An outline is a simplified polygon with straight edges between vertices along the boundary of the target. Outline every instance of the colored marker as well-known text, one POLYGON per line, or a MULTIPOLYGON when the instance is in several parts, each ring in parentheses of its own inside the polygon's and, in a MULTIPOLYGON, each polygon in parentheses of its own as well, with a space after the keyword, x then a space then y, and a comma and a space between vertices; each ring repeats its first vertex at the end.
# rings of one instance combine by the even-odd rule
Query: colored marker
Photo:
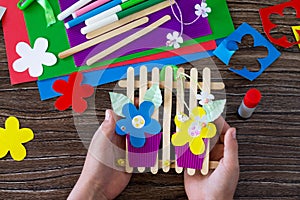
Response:
POLYGON ((109 2, 108 3, 101 6, 79 17, 72 20, 67 23, 65 23, 65 27, 68 29, 75 26, 96 15, 111 8, 115 6, 123 3, 127 1, 128 0, 113 0, 109 2))
POLYGON ((129 1, 124 3, 120 5, 118 5, 97 15, 91 18, 86 20, 85 23, 87 25, 91 25, 95 23, 96 23, 101 20, 118 12, 122 11, 140 3, 146 0, 131 0, 129 1))
POLYGON ((57 16, 58 20, 62 21, 63 20, 67 18, 69 16, 74 12, 87 4, 93 0, 80 0, 62 12, 57 16))
POLYGON ((241 118, 246 119, 250 118, 255 110, 261 99, 261 95, 260 91, 254 88, 249 90, 248 90, 238 110, 238 114, 241 118))
POLYGON ((138 12, 159 3, 163 2, 165 0, 150 0, 152 1, 147 1, 143 3, 137 5, 133 7, 129 8, 125 10, 112 15, 100 21, 89 26, 87 26, 81 29, 81 33, 84 34, 86 34, 94 31, 102 27, 112 23, 120 20, 121 19, 138 12))
POLYGON ((76 11, 72 14, 73 18, 76 18, 96 8, 112 0, 98 0, 94 2, 76 11))

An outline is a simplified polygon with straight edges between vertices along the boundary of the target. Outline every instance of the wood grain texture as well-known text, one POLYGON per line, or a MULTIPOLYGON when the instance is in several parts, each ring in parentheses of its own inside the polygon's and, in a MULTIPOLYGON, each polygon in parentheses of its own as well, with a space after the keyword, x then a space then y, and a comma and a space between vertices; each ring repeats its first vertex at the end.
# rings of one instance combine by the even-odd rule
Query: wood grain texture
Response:
MULTIPOLYGON (((225 65, 215 58, 210 58, 188 64, 182 65, 186 70, 192 67, 212 67, 212 59, 218 68, 226 87, 227 106, 226 119, 231 126, 237 127, 241 170, 240 178, 234 199, 272 199, 289 200, 300 199, 300 134, 300 50, 296 46, 289 49, 279 48, 283 55, 256 80, 252 82, 230 72, 225 65), (236 112, 245 92, 253 86, 261 90, 263 96, 262 101, 251 119, 244 121, 237 118, 236 112)), ((87 150, 81 141, 81 137, 85 137, 87 142, 104 118, 104 110, 110 107, 108 92, 115 88, 115 83, 99 86, 96 91, 95 100, 89 100, 89 104, 95 104, 82 116, 74 115, 70 110, 63 112, 56 111, 53 106, 55 99, 44 102, 40 101, 36 83, 28 83, 15 86, 10 86, 2 29, 0 33, 0 127, 3 127, 6 118, 12 115, 18 117, 22 127, 31 127, 35 134, 35 139, 26 145, 28 156, 23 162, 15 162, 8 156, 0 160, 0 199, 66 199, 69 193, 80 175, 87 150)), ((183 176, 176 174, 173 168, 169 173, 165 174, 160 170, 157 175, 148 174, 135 174, 124 192, 117 199, 186 199, 183 183, 183 176)), ((259 8, 273 5, 285 1, 281 0, 272 1, 244 0, 228 0, 229 7, 236 28, 243 22, 247 22, 261 32, 263 31, 258 12, 259 8)), ((249 58, 260 56, 265 53, 260 49, 254 49, 246 42, 242 44, 240 52, 232 65, 241 65, 248 62, 249 58)), ((292 32, 287 28, 293 25, 292 20, 293 13, 287 13, 286 18, 291 20, 276 19, 282 28, 276 29, 275 35, 283 33, 292 36, 292 32)))

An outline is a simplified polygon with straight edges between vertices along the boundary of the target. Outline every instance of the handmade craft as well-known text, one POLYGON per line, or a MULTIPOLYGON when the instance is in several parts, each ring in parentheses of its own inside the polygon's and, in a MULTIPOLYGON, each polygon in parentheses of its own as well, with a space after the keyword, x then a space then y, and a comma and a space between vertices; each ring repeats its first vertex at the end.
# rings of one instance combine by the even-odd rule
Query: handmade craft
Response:
POLYGON ((300 41, 292 42, 290 42, 286 36, 282 36, 281 38, 275 38, 271 35, 271 31, 279 25, 273 23, 270 19, 271 14, 277 14, 281 16, 284 16, 284 9, 287 8, 294 8, 296 11, 296 17, 300 19, 300 5, 299 0, 292 0, 287 2, 286 2, 273 6, 272 6, 265 8, 260 9, 259 11, 263 26, 265 32, 269 40, 273 43, 277 45, 285 48, 289 48, 295 45, 300 44, 300 41))
MULTIPOLYGON (((299 42, 300 42, 300 30, 300 26, 292 26, 292 29, 295 36, 296 41, 299 42)), ((300 43, 298 45, 300 49, 300 43)))
POLYGON ((34 137, 33 131, 31 129, 27 128, 20 128, 19 120, 15 117, 8 117, 5 123, 5 128, 0 128, 0 158, 6 157, 5 156, 10 152, 11 157, 16 161, 22 161, 26 156, 26 150, 23 144, 28 142, 32 140, 34 137))
POLYGON ((160 166, 164 172, 168 172, 171 166, 175 164, 176 172, 181 173, 183 168, 190 168, 187 172, 191 175, 195 174, 196 169, 202 170, 202 174, 207 174, 210 167, 215 167, 216 162, 209 162, 210 143, 209 138, 213 138, 217 132, 216 128, 213 122, 223 111, 225 104, 225 100, 219 100, 213 101, 214 98, 209 89, 220 90, 224 89, 224 83, 210 83, 210 70, 206 67, 203 72, 203 82, 198 84, 198 71, 192 68, 190 76, 184 73, 184 68, 178 68, 175 81, 173 77, 173 71, 171 66, 166 67, 164 72, 165 76, 162 82, 159 77, 159 68, 152 68, 151 81, 148 79, 147 68, 144 66, 140 68, 140 75, 139 80, 135 80, 135 70, 132 68, 128 68, 127 75, 127 79, 119 82, 119 87, 127 89, 127 96, 115 93, 110 93, 113 109, 115 113, 123 118, 117 122, 116 131, 119 135, 126 135, 126 157, 123 163, 127 172, 132 172, 133 168, 137 168, 139 172, 145 171, 145 167, 150 167, 152 173, 156 174, 160 166), (171 135, 172 95, 173 88, 176 88, 176 114, 175 121, 177 128, 171 139, 171 135), (190 116, 184 115, 184 106, 187 106, 184 100, 184 96, 186 87, 190 92, 190 100, 189 104, 190 116), (139 99, 140 105, 138 110, 133 103, 135 88, 139 88, 139 99), (162 160, 158 160, 158 149, 162 141, 162 160), (197 106, 197 97, 203 102, 203 107, 197 106), (175 155, 171 155, 171 148, 175 148, 175 155), (161 110, 163 118, 159 121, 159 113, 161 110), (201 88, 202 93, 197 95, 198 87, 201 88), (190 82, 186 82, 186 77, 190 79, 190 82), (186 144, 191 147, 186 149, 186 144), (170 146, 172 141, 174 147, 170 146), (162 128, 159 123, 163 124, 162 128), (175 160, 171 159, 175 156, 175 160), (163 96, 161 89, 163 90, 163 96))
POLYGON ((227 65, 229 65, 230 60, 235 52, 239 49, 237 43, 241 43, 242 38, 246 35, 251 35, 254 40, 254 47, 261 46, 266 47, 268 52, 268 56, 264 58, 259 58, 258 61, 260 64, 260 70, 256 72, 251 71, 245 66, 240 70, 234 68, 234 66, 229 69, 231 71, 251 81, 252 81, 262 74, 270 65, 278 59, 281 54, 273 45, 256 30, 246 23, 243 23, 240 27, 229 36, 225 39, 223 41, 214 52, 214 53, 221 61, 227 65))

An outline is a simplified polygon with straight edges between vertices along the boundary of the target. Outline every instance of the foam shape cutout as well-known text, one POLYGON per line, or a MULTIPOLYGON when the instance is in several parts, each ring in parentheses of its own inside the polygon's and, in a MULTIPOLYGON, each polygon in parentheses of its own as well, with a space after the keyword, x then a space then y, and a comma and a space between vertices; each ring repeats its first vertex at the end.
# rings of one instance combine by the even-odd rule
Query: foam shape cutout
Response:
POLYGON ((155 108, 159 108, 161 106, 162 102, 163 102, 162 97, 161 91, 158 84, 153 84, 146 92, 144 96, 144 101, 149 101, 153 103, 155 107, 155 108))
POLYGON ((300 19, 300 5, 299 0, 292 0, 287 2, 264 8, 261 8, 259 11, 263 26, 265 32, 268 38, 272 43, 285 48, 289 48, 297 44, 300 44, 300 41, 296 42, 290 42, 286 36, 282 36, 281 38, 275 38, 271 36, 271 31, 279 25, 273 23, 270 19, 271 14, 277 14, 281 16, 284 16, 284 9, 287 8, 294 8, 296 11, 296 17, 300 19))
MULTIPOLYGON (((146 65, 149 72, 155 67, 161 68, 166 65, 175 65, 193 61, 209 57, 213 55, 213 51, 206 52, 202 52, 193 54, 188 54, 186 55, 173 57, 149 62, 141 63, 114 68, 110 68, 106 69, 106 68, 100 70, 87 72, 83 73, 84 77, 83 84, 89 84, 93 86, 103 85, 104 84, 119 80, 125 77, 128 68, 131 67, 135 68, 136 73, 142 65, 146 65)), ((38 88, 40 93, 41 100, 45 100, 60 96, 61 94, 54 91, 52 87, 53 84, 56 80, 61 79, 67 81, 69 76, 64 76, 40 81, 37 81, 38 88)))
POLYGON ((56 100, 55 105, 55 106, 58 110, 63 111, 67 109, 72 106, 72 108, 75 112, 79 113, 83 113, 87 108, 87 102, 83 99, 89 97, 93 95, 94 91, 93 87, 87 84, 81 84, 83 80, 83 76, 80 72, 76 72, 71 74, 68 80, 69 81, 61 80, 56 80, 53 85, 53 89, 57 92, 63 94, 63 95, 56 100))
POLYGON ((26 28, 23 14, 21 10, 16 6, 19 0, 0 0, 0 5, 6 7, 7 11, 2 19, 2 24, 3 30, 6 49, 6 53, 8 62, 8 67, 10 76, 10 80, 12 85, 21 83, 28 82, 36 81, 37 79, 29 75, 28 71, 20 72, 16 72, 13 68, 13 62, 20 57, 16 52, 15 48, 18 42, 22 41, 28 43, 30 43, 26 28))
POLYGON ((122 113, 123 106, 126 104, 131 103, 131 100, 126 96, 122 94, 111 92, 109 92, 111 103, 113 110, 118 116, 125 117, 122 113))
POLYGON ((210 101, 209 103, 203 105, 203 107, 207 115, 207 118, 208 122, 212 122, 218 118, 223 112, 225 107, 226 101, 227 100, 218 100, 214 101, 210 101))
MULTIPOLYGON (((300 30, 300 26, 292 26, 292 29, 295 36, 296 41, 299 42, 300 42, 300 30)), ((300 49, 300 43, 298 45, 300 49)))
POLYGON ((0 158, 6 157, 5 156, 10 152, 11 157, 16 161, 23 161, 26 156, 27 152, 23 144, 33 140, 34 136, 34 134, 32 130, 28 128, 20 128, 19 120, 15 117, 8 117, 5 123, 5 128, 0 128, 0 158))
POLYGON ((2 18, 5 13, 6 9, 5 7, 0 6, 0 22, 2 18))
POLYGON ((122 136, 126 135, 130 135, 130 142, 132 146, 136 148, 140 148, 144 146, 146 142, 146 133, 148 134, 155 135, 161 132, 161 126, 159 122, 151 117, 154 111, 155 107, 153 103, 149 101, 143 101, 140 105, 138 110, 132 103, 124 104, 122 112, 125 117, 126 118, 116 121, 116 133, 122 136))
POLYGON ((178 115, 176 115, 174 120, 176 126, 179 130, 179 131, 172 135, 172 144, 177 147, 178 146, 183 146, 187 144, 188 142, 190 150, 194 155, 200 155, 204 153, 206 148, 203 139, 213 138, 216 134, 217 130, 215 125, 213 123, 209 123, 207 119, 207 116, 205 110, 201 107, 197 107, 192 110, 192 113, 190 117, 187 121, 181 121, 178 119, 178 115))
POLYGON ((238 43, 241 43, 242 39, 245 35, 251 35, 254 40, 254 47, 262 46, 267 48, 268 52, 268 56, 264 58, 259 58, 258 61, 260 64, 260 70, 256 72, 249 71, 245 65, 243 69, 239 70, 232 68, 228 69, 231 71, 251 81, 252 81, 262 74, 268 67, 280 57, 281 53, 265 38, 256 30, 246 23, 243 23, 242 25, 222 42, 214 52, 215 55, 224 63, 228 66, 232 57, 236 50, 229 50, 231 49, 235 49, 238 43), (234 46, 233 43, 236 43, 234 46))
POLYGON ((46 51, 48 48, 48 40, 44 38, 38 38, 35 42, 33 48, 29 47, 31 46, 24 42, 19 42, 16 47, 16 51, 21 58, 17 59, 13 64, 13 69, 18 72, 23 72, 27 70, 28 69, 30 76, 34 77, 38 77, 42 75, 43 73, 43 65, 49 66, 53 66, 57 61, 57 59, 55 55, 46 51))

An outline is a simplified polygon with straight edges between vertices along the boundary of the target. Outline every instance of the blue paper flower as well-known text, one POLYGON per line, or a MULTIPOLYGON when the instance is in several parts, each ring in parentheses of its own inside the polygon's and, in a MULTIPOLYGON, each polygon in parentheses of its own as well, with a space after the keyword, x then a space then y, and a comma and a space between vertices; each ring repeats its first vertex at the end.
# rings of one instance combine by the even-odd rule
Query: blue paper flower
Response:
POLYGON ((161 130, 161 126, 157 120, 151 118, 152 115, 154 111, 155 107, 153 103, 149 101, 145 101, 140 105, 139 110, 131 103, 125 104, 123 107, 122 112, 125 117, 125 118, 118 121, 117 120, 116 126, 116 130, 117 134, 122 135, 126 135, 126 134, 130 135, 130 139, 131 145, 137 148, 142 147, 143 147, 146 141, 145 134, 146 133, 154 135, 159 133, 161 130))

